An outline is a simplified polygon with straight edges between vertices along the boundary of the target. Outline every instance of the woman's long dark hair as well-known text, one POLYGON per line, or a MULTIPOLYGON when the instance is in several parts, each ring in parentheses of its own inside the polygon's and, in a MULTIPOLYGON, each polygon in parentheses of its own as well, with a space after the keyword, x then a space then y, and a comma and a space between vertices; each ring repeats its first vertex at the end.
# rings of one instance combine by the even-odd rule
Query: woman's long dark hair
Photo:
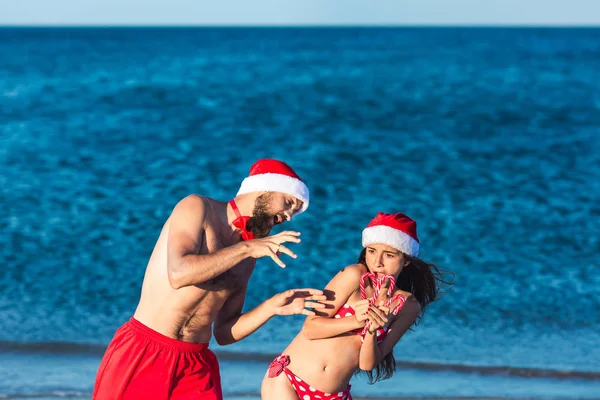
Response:
MULTIPOLYGON (((453 282, 453 278, 452 274, 446 271, 441 271, 436 265, 424 261, 418 258, 404 254, 406 260, 411 262, 403 268, 396 282, 396 287, 403 291, 410 292, 420 304, 421 311, 414 324, 416 327, 422 319, 426 308, 430 303, 439 299, 451 286, 453 282)), ((390 352, 375 369, 366 372, 370 384, 387 379, 392 377, 396 367, 395 359, 393 355, 393 351, 390 352)), ((358 263, 362 264, 368 269, 366 261, 366 247, 359 256, 358 263)))

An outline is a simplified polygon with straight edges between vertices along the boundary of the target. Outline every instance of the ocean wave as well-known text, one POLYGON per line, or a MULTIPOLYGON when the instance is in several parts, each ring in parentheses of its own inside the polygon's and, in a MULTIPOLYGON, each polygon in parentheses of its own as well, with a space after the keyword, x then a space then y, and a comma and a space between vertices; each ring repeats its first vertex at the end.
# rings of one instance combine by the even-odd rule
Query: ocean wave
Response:
MULTIPOLYGON (((596 381, 600 381, 600 371, 559 370, 555 369, 526 368, 502 365, 495 366, 489 365, 480 365, 396 360, 396 369, 412 369, 426 371, 441 371, 461 373, 473 373, 481 375, 495 375, 515 377, 534 378, 572 379, 582 379, 596 381)), ((31 354, 53 354, 62 355, 66 354, 102 356, 106 350, 106 346, 98 344, 55 342, 14 342, 0 341, 0 352, 17 352, 31 354)), ((268 363, 280 354, 269 353, 230 351, 223 351, 215 350, 214 352, 220 360, 243 362, 263 362, 268 363)))
MULTIPOLYGON (((379 396, 375 397, 355 396, 353 394, 353 399, 358 400, 442 400, 503 400, 507 399, 514 400, 535 400, 542 399, 541 397, 523 397, 479 396, 421 396, 385 397, 379 396)), ((0 394, 0 399, 52 399, 75 398, 91 398, 91 394, 69 393, 41 393, 37 394, 16 394, 6 395, 0 394)), ((234 398, 239 399, 244 398, 255 399, 260 398, 260 393, 233 393, 227 395, 227 398, 234 398)), ((557 397, 552 397, 551 400, 573 400, 569 398, 557 397)), ((548 400, 547 396, 543 398, 548 400)), ((596 399, 588 399, 591 400, 598 400, 596 399)))

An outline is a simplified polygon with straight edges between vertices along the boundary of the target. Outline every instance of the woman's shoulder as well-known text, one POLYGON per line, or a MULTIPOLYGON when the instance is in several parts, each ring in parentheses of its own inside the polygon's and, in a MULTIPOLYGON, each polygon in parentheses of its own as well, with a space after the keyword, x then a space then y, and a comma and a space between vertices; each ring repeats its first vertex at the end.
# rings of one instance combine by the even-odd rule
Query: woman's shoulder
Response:
POLYGON ((392 295, 394 296, 398 295, 402 295, 406 301, 410 297, 414 298, 414 295, 410 292, 399 289, 400 288, 395 288, 392 295))
POLYGON ((336 273, 331 279, 325 288, 329 290, 334 290, 349 291, 356 290, 359 286, 360 278, 363 273, 363 269, 365 272, 367 268, 359 264, 354 264, 343 268, 336 273))
POLYGON ((362 264, 354 264, 346 267, 339 271, 338 274, 339 275, 343 276, 349 279, 360 279, 360 278, 363 274, 367 272, 367 268, 362 264))
POLYGON ((355 264, 345 267, 338 271, 336 275, 331 279, 330 283, 334 283, 337 285, 341 284, 346 285, 352 285, 356 284, 357 286, 363 273, 366 272, 366 266, 359 264, 355 264))
POLYGON ((403 309, 408 312, 413 313, 417 315, 421 312, 421 306, 419 302, 415 296, 411 292, 405 291, 397 289, 393 292, 393 297, 399 294, 403 296, 404 302, 402 308, 403 309))

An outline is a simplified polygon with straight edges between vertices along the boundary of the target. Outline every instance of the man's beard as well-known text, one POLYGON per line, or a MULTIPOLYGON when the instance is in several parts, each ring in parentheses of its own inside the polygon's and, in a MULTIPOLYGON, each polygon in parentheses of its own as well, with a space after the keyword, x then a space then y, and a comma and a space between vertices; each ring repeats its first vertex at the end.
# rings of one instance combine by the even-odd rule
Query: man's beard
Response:
POLYGON ((259 196, 256 200, 252 215, 248 222, 248 226, 256 238, 262 238, 269 235, 276 219, 276 215, 272 214, 267 211, 272 195, 270 193, 266 193, 259 196))

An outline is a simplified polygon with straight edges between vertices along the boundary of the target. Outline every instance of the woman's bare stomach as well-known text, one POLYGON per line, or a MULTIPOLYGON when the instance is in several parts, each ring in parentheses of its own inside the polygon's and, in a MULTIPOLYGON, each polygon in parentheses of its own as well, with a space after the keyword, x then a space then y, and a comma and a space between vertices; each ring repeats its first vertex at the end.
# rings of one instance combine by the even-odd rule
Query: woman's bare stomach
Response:
POLYGON ((290 356, 290 363, 288 369, 316 389, 328 393, 340 392, 345 390, 353 374, 358 366, 361 342, 359 335, 351 335, 319 340, 309 340, 300 333, 282 354, 290 356))

